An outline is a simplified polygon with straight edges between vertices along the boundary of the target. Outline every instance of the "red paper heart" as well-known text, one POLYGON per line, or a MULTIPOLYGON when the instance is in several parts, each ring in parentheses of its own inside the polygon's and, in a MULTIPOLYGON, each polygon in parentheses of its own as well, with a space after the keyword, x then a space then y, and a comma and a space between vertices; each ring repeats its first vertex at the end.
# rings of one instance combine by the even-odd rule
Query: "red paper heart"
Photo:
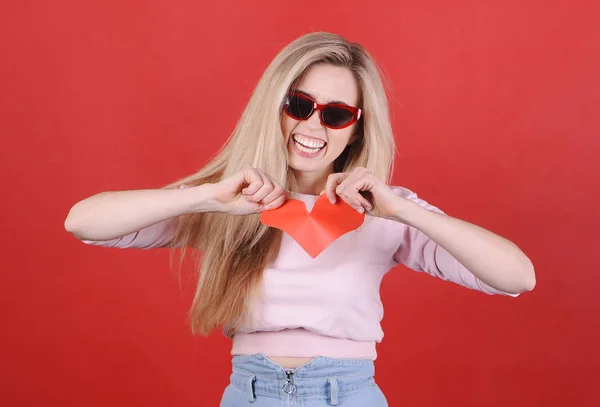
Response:
POLYGON ((359 213, 338 197, 336 204, 331 204, 324 193, 317 199, 311 213, 307 211, 304 202, 294 199, 288 199, 283 205, 276 209, 262 212, 260 220, 263 224, 280 229, 287 233, 302 246, 309 255, 314 258, 318 255, 334 241, 343 235, 361 226, 364 221, 365 215, 359 213))

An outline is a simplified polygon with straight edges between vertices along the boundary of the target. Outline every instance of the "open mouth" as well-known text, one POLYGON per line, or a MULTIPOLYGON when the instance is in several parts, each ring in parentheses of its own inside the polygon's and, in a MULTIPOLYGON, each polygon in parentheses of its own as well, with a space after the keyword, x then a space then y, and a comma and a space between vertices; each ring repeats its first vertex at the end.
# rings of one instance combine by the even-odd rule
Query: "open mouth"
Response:
POLYGON ((295 134, 291 137, 293 137, 294 143, 297 149, 300 151, 310 155, 318 153, 322 148, 324 148, 327 143, 323 140, 307 137, 299 134, 295 134))

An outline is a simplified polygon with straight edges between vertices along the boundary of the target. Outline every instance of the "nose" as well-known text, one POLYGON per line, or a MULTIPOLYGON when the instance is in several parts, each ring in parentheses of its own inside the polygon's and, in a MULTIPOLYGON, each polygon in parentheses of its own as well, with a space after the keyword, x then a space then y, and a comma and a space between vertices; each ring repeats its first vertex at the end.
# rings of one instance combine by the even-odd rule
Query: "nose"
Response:
POLYGON ((311 116, 307 119, 306 120, 307 125, 312 129, 325 129, 325 126, 322 124, 320 116, 321 112, 320 110, 315 108, 311 116))

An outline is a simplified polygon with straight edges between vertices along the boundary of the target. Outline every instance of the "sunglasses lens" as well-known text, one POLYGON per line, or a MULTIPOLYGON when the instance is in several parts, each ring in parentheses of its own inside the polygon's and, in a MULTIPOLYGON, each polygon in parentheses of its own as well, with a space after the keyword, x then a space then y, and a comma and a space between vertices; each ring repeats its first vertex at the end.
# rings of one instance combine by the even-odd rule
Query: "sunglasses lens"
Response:
POLYGON ((308 118, 311 114, 313 110, 313 104, 307 100, 294 95, 290 95, 292 96, 288 96, 285 106, 287 113, 293 117, 299 119, 304 119, 308 118))
POLYGON ((353 115, 352 111, 345 109, 341 107, 326 107, 322 112, 322 118, 324 123, 329 126, 338 128, 346 125, 352 121, 354 115, 353 115))

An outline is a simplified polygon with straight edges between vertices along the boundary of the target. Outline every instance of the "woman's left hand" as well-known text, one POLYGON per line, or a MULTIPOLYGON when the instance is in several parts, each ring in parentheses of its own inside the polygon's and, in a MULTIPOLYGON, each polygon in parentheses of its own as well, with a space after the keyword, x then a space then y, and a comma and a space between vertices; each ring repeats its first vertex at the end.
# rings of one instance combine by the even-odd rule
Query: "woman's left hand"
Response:
POLYGON ((370 215, 390 219, 396 218, 402 205, 411 202, 394 194, 390 187, 385 184, 367 169, 362 167, 358 167, 348 173, 335 173, 328 176, 325 192, 332 203, 336 202, 338 196, 360 213, 366 212, 370 215))

